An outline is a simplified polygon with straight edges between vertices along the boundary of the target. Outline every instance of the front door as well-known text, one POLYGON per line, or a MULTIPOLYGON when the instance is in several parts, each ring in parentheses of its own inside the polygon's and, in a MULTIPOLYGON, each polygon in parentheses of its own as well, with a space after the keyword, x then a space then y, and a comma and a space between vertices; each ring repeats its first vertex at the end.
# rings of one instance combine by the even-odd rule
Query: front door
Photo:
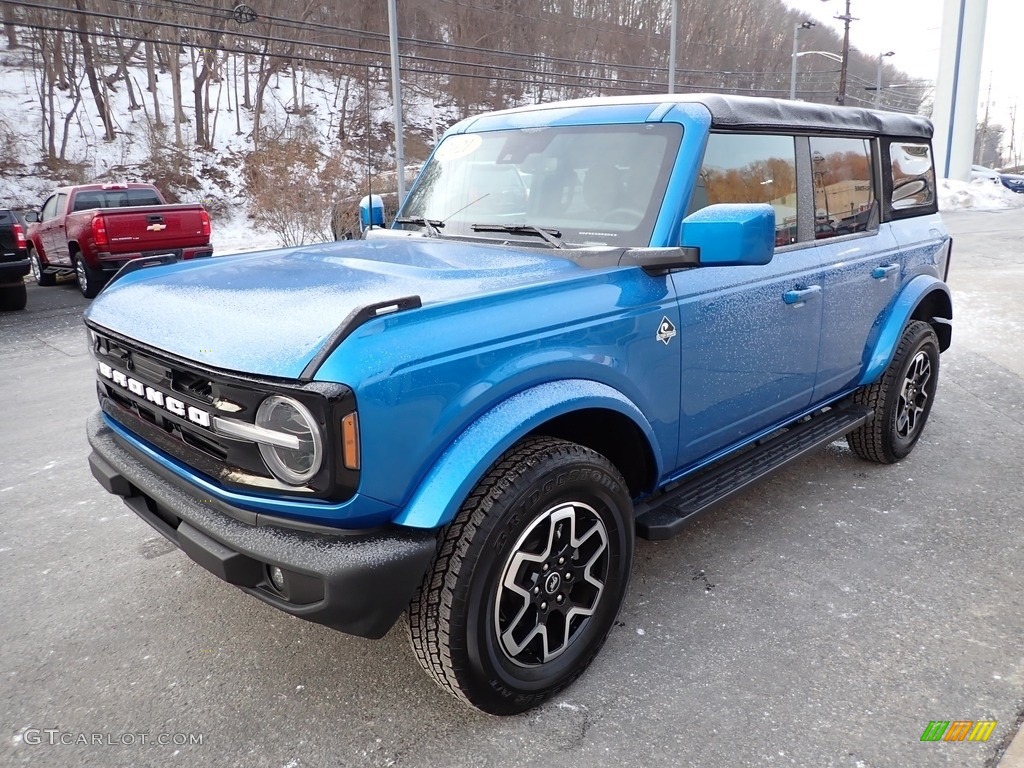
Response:
MULTIPOLYGON (((702 462, 726 448, 751 437, 810 406, 817 372, 822 314, 821 256, 808 231, 798 239, 796 140, 790 135, 710 134, 692 210, 715 203, 771 203, 776 213, 776 250, 771 262, 765 266, 703 267, 674 273, 673 278, 680 305, 679 341, 681 348, 680 469, 702 462)), ((798 175, 806 176, 806 162, 798 175)))

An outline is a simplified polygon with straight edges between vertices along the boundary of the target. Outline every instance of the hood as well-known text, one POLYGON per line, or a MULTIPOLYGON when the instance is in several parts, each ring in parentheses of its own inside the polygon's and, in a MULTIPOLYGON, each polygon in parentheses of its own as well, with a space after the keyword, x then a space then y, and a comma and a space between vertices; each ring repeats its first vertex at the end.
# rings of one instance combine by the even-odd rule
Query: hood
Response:
POLYGON ((230 371, 295 379, 327 338, 352 311, 366 305, 418 294, 425 305, 541 282, 580 270, 572 261, 528 250, 428 239, 410 238, 401 240, 353 241, 191 261, 131 272, 101 292, 85 313, 89 322, 168 353, 230 371))

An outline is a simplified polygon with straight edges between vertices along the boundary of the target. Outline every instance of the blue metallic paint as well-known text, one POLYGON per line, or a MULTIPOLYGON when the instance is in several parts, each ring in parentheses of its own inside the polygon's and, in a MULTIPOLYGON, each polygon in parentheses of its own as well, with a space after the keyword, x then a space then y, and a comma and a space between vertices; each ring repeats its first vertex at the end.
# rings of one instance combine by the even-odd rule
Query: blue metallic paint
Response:
POLYGON ((927 275, 919 275, 911 280, 901 292, 884 321, 877 340, 858 385, 872 384, 882 374, 892 358, 904 327, 916 308, 926 296, 936 291, 942 293, 949 301, 950 295, 948 287, 938 278, 927 275))
POLYGON ((567 379, 530 388, 506 399, 462 430, 417 487, 415 494, 395 520, 397 524, 419 528, 433 528, 447 523, 453 518, 462 502, 487 470, 512 444, 538 426, 562 414, 581 409, 607 409, 626 415, 640 428, 651 445, 656 459, 661 455, 656 435, 642 412, 619 392, 608 386, 594 381, 567 379))
POLYGON ((717 204, 698 210, 682 221, 681 245, 685 247, 697 247, 700 251, 700 262, 702 266, 758 266, 767 264, 773 256, 776 235, 774 210, 769 204, 717 204))
POLYGON ((823 314, 817 378, 813 399, 817 400, 835 391, 856 385, 863 373, 868 353, 876 346, 883 320, 895 300, 901 282, 902 256, 890 223, 882 223, 877 231, 851 235, 839 238, 815 241, 822 262, 823 314), (894 268, 880 278, 873 277, 872 271, 883 266, 894 268))
POLYGON ((471 423, 506 400, 538 384, 574 380, 590 380, 617 391, 644 414, 659 448, 659 460, 671 467, 677 455, 680 344, 657 342, 656 335, 664 316, 677 326, 679 317, 668 276, 650 276, 638 268, 577 269, 576 273, 550 284, 496 292, 461 300, 457 306, 440 304, 386 317, 357 329, 323 365, 315 378, 325 381, 353 382, 360 418, 363 467, 388 467, 387 471, 364 472, 360 491, 399 507, 408 503, 424 473, 471 423))
POLYGON ((306 364, 351 311, 364 305, 418 293, 425 305, 549 280, 581 270, 570 262, 522 249, 410 238, 399 241, 350 241, 181 263, 132 272, 102 292, 86 311, 87 320, 163 351, 221 369, 259 375, 298 378, 306 364))

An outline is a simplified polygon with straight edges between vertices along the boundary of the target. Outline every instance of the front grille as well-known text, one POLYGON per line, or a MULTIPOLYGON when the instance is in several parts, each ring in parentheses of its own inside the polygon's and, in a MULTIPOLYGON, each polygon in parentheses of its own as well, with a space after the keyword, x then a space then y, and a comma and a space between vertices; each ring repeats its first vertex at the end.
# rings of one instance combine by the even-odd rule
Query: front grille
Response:
MULTIPOLYGON (((108 409, 108 414, 128 427, 144 439, 159 446, 175 458, 230 485, 236 485, 225 478, 241 474, 272 480, 254 444, 223 438, 210 428, 192 422, 188 417, 175 414, 139 393, 133 392, 101 375, 98 379, 101 401, 105 398, 118 407, 108 409)), ((163 395, 172 396, 187 408, 194 408, 211 415, 219 411, 211 405, 216 401, 231 404, 230 417, 251 421, 260 402, 267 393, 225 381, 217 381, 207 373, 194 371, 172 361, 141 352, 122 342, 98 335, 94 350, 99 361, 108 363, 112 369, 154 388, 163 395)))
POLYGON ((277 492, 336 499, 350 498, 358 483, 358 472, 342 466, 339 430, 328 426, 340 424, 341 417, 356 409, 352 390, 341 385, 314 383, 300 385, 274 380, 263 380, 206 368, 92 327, 93 352, 100 370, 97 374, 98 395, 104 412, 131 432, 181 462, 228 488, 277 492), (221 417, 252 423, 260 403, 272 393, 284 394, 301 401, 320 422, 324 437, 326 455, 322 470, 304 488, 289 486, 277 481, 265 466, 256 443, 227 438, 213 431, 212 418, 221 417), (106 377, 102 372, 103 365, 109 366, 106 377))

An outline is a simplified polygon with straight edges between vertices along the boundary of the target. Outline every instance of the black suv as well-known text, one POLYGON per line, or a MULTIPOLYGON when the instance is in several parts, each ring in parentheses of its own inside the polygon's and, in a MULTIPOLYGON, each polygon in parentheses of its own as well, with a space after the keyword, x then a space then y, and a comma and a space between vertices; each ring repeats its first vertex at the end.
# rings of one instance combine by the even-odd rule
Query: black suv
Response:
POLYGON ((27 223, 23 212, 5 209, 0 209, 0 311, 25 309, 27 299, 27 293, 24 277, 30 270, 26 237, 27 223))

